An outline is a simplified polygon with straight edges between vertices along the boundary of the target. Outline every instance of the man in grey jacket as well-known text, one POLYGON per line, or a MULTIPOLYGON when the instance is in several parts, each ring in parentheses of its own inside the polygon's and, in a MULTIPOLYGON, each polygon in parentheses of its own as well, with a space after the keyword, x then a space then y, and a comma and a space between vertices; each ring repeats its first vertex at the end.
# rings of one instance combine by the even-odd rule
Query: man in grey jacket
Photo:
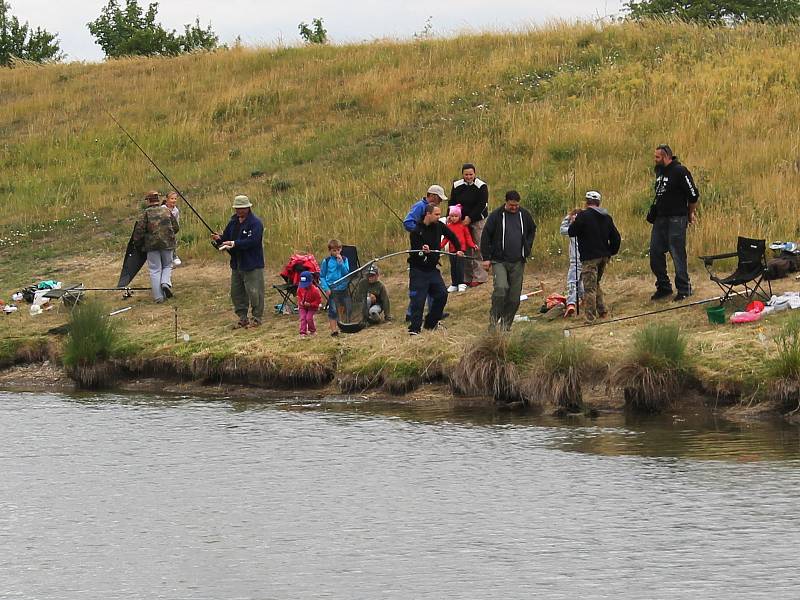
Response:
POLYGON ((519 307, 524 274, 525 262, 530 256, 536 230, 536 225, 530 213, 520 206, 520 194, 516 191, 512 190, 505 193, 505 204, 491 213, 487 219, 482 234, 480 245, 481 253, 484 259, 483 266, 487 270, 491 267, 493 275, 493 290, 490 317, 490 329, 509 330, 519 307))

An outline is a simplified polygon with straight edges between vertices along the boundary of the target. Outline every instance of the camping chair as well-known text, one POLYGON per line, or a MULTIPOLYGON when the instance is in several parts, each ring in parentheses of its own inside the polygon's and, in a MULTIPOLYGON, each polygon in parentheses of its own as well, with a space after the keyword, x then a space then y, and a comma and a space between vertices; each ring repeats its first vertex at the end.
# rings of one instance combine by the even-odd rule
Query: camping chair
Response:
MULTIPOLYGON (((314 256, 310 254, 293 254, 283 269, 280 274, 286 283, 272 286, 281 297, 280 309, 283 314, 290 314, 298 311, 296 298, 300 275, 304 271, 309 271, 315 275, 315 284, 319 287, 318 283, 319 273, 319 266, 314 256)), ((327 296, 324 291, 320 290, 324 299, 327 301, 327 296)))
MULTIPOLYGON (((342 245, 342 256, 348 259, 349 267, 351 272, 361 267, 357 247, 350 245, 342 245)), ((363 277, 363 272, 359 272, 357 276, 352 277, 348 279, 348 294, 352 297, 354 289, 357 283, 363 277)))
POLYGON ((756 296, 768 301, 772 295, 771 282, 765 277, 767 273, 766 252, 766 240, 760 240, 738 237, 737 252, 698 257, 703 261, 711 279, 720 287, 724 294, 719 303, 724 304, 733 294, 733 289, 740 286, 744 288, 744 296, 749 300, 756 296), (736 270, 726 277, 720 277, 715 274, 713 267, 713 261, 737 257, 738 263, 736 270), (762 286, 763 281, 767 283, 767 290, 762 286))

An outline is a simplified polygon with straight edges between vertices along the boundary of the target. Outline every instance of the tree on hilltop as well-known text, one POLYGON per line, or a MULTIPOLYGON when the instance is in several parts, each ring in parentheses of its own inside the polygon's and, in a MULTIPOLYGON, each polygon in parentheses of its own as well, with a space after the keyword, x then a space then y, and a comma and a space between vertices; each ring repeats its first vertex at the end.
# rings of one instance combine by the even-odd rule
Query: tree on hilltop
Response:
POLYGON ((0 66, 10 66, 14 58, 37 62, 57 61, 63 58, 56 35, 38 27, 34 29, 29 26, 28 22, 21 23, 16 16, 11 15, 11 6, 4 1, 0 0, 0 66))
POLYGON ((98 18, 87 25, 96 42, 103 50, 107 57, 112 58, 127 56, 150 56, 159 55, 172 56, 195 50, 210 50, 217 47, 219 38, 212 30, 210 24, 204 30, 201 26, 197 18, 192 26, 187 24, 183 35, 176 34, 175 30, 167 31, 160 23, 156 22, 158 3, 150 3, 146 12, 138 4, 138 0, 125 0, 125 6, 121 8, 117 0, 109 0, 98 18))
POLYGON ((765 22, 788 22, 800 18, 800 0, 630 0, 624 5, 630 19, 637 20, 656 17, 666 17, 682 19, 688 21, 724 24, 734 24, 748 21, 765 22))
POLYGON ((323 45, 328 43, 327 30, 323 27, 323 18, 312 18, 311 28, 307 23, 302 22, 297 26, 301 37, 309 44, 321 44, 323 45))

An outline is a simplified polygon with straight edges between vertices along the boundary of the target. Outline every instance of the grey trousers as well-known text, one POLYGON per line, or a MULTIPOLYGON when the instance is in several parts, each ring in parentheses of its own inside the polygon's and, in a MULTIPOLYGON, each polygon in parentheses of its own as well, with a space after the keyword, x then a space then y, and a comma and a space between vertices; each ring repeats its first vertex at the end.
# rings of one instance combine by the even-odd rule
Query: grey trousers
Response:
POLYGON ((171 285, 172 259, 173 261, 174 249, 168 250, 155 250, 147 252, 147 263, 150 277, 151 287, 153 298, 157 301, 164 300, 164 295, 162 289, 162 285, 171 285))
POLYGON ((492 261, 493 286, 492 300, 490 316, 490 329, 499 328, 505 330, 510 329, 519 306, 524 274, 525 262, 498 262, 492 261))
POLYGON ((246 271, 231 269, 231 286, 230 293, 235 312, 240 320, 247 320, 249 307, 251 309, 252 317, 260 321, 263 317, 264 307, 264 296, 265 290, 263 268, 246 271))

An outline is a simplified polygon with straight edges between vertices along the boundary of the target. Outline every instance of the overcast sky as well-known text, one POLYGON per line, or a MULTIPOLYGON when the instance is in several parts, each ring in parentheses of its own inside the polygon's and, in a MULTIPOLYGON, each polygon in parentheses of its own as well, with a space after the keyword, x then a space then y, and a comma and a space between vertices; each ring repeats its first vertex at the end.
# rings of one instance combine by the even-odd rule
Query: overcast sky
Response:
MULTIPOLYGON (((386 37, 407 38, 423 29, 429 16, 435 35, 448 35, 461 31, 494 29, 513 30, 558 19, 571 20, 588 20, 618 13, 623 2, 617 0, 307 0, 162 0, 159 4, 158 19, 166 28, 180 30, 198 16, 203 27, 210 22, 222 42, 232 42, 238 35, 246 45, 294 44, 300 41, 297 26, 302 21, 309 22, 316 17, 322 18, 329 37, 333 43, 354 42, 386 37)), ((67 54, 67 60, 99 60, 103 58, 102 50, 95 44, 85 24, 97 17, 108 0, 5 0, 11 3, 11 12, 21 20, 58 34, 62 50, 67 54)), ((139 0, 139 5, 145 8, 149 0, 139 0)), ((121 6, 126 0, 118 0, 121 6)))

